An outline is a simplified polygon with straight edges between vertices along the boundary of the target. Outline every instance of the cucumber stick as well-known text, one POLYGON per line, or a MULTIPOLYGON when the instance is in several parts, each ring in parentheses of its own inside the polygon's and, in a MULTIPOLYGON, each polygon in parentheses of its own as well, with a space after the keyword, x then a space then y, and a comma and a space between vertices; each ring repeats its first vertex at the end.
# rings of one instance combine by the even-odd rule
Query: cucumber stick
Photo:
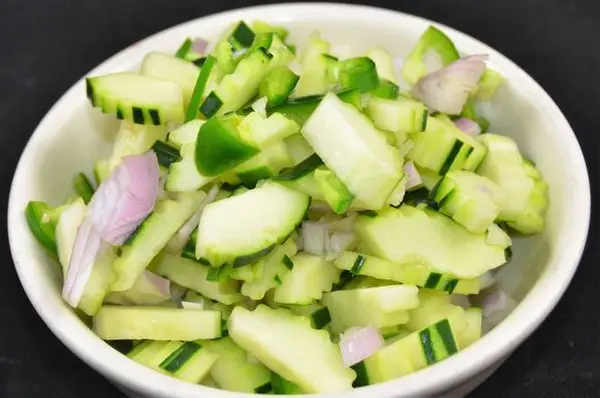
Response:
POLYGON ((417 296, 418 290, 415 286, 403 285, 392 285, 379 287, 337 291, 323 294, 323 304, 327 306, 332 318, 332 333, 342 333, 351 327, 367 326, 384 327, 406 323, 408 319, 408 310, 419 306, 419 301, 417 296))
POLYGON ((355 387, 363 386, 388 381, 421 369, 438 362, 456 353, 458 349, 453 331, 448 320, 444 319, 421 330, 417 331, 390 344, 362 362, 352 367, 357 373, 355 387))
POLYGON ((301 222, 309 206, 310 198, 306 195, 292 190, 274 182, 269 182, 257 188, 235 196, 207 205, 200 222, 196 244, 196 258, 206 258, 213 266, 219 266, 225 263, 231 263, 235 266, 245 265, 266 254, 277 244, 285 240, 301 222))
POLYGON ((402 265, 424 265, 435 272, 455 277, 459 279, 473 279, 505 263, 506 259, 503 247, 487 245, 486 234, 473 234, 447 217, 431 210, 402 205, 399 209, 388 208, 375 217, 359 216, 355 224, 355 231, 374 255, 402 265))
POLYGON ((390 55, 387 51, 382 48, 375 48, 367 53, 367 57, 368 57, 375 63, 377 72, 379 77, 393 83, 397 83, 396 74, 392 59, 390 55))
POLYGON ((141 339, 156 340, 173 340, 190 341, 200 339, 213 339, 221 336, 221 315, 220 311, 202 310, 187 310, 177 308, 112 306, 104 305, 94 317, 93 328, 96 334, 104 340, 137 340, 141 339))
POLYGON ((183 94, 179 85, 167 81, 129 72, 111 74, 86 78, 86 90, 87 96, 93 106, 101 108, 104 113, 115 114, 117 118, 131 121, 137 124, 143 124, 160 125, 169 122, 183 122, 184 112, 183 94))
POLYGON ((151 149, 154 143, 158 140, 162 140, 166 137, 167 129, 163 126, 152 126, 135 124, 128 121, 122 121, 119 127, 110 158, 108 166, 108 174, 121 164, 122 160, 125 156, 142 154, 151 149))
POLYGON ((135 346, 127 356, 136 362, 160 372, 191 383, 199 383, 208 375, 211 368, 217 359, 218 355, 206 349, 204 346, 192 341, 185 342, 177 341, 153 341, 145 340, 135 346))
POLYGON ((122 253, 113 265, 117 278, 111 286, 111 291, 121 291, 129 289, 152 260, 186 221, 192 216, 206 195, 202 190, 197 192, 181 194, 177 200, 165 199, 158 202, 153 211, 142 223, 122 248, 122 253))
POLYGON ((344 367, 339 349, 329 338, 327 332, 313 329, 308 319, 294 315, 286 310, 273 310, 264 305, 259 305, 253 312, 249 311, 241 307, 236 307, 229 318, 228 325, 230 335, 234 342, 250 353, 272 370, 291 382, 297 384, 305 393, 328 393, 349 391, 352 387, 352 382, 355 376, 354 372, 344 367))
POLYGON ((479 279, 459 279, 432 271, 423 265, 415 264, 398 264, 370 255, 354 252, 350 252, 346 251, 341 253, 335 260, 334 264, 341 270, 349 271, 355 275, 363 275, 380 279, 394 281, 409 285, 415 285, 429 289, 440 290, 450 293, 463 294, 477 294, 480 289, 480 283, 479 279))
POLYGON ((368 119, 353 107, 344 103, 335 94, 327 94, 304 126, 302 134, 331 171, 344 183, 349 191, 359 200, 371 209, 380 209, 385 203, 388 197, 403 176, 402 169, 402 160, 397 150, 389 145, 368 119))

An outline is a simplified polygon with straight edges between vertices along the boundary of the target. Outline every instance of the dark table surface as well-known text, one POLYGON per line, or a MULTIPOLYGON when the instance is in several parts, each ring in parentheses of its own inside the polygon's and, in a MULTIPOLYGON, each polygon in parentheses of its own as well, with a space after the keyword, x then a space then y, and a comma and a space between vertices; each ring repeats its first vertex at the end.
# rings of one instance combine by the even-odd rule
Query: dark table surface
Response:
MULTIPOLYGON (((165 0, 77 0, 36 1, 32 0, 0 0, 0 147, 4 149, 1 157, 2 209, 6 208, 10 181, 19 156, 35 126, 49 108, 70 85, 107 57, 142 38, 181 22, 223 10, 251 5, 251 1, 165 0)), ((552 96, 571 122, 585 153, 593 189, 593 198, 597 199, 598 181, 600 85, 600 0, 573 0, 433 1, 395 0, 391 8, 436 20, 463 31, 495 47, 530 73, 552 96)), ((505 364, 493 377, 472 394, 476 397, 598 397, 600 382, 600 296, 598 287, 600 276, 597 209, 593 211, 590 239, 580 269, 562 301, 543 325, 505 364)), ((17 279, 9 251, 7 238, 5 233, 2 237, 0 277, 0 398, 29 398, 122 397, 117 390, 68 351, 49 331, 31 307, 17 279)), ((374 2, 385 7, 385 1, 374 2)))

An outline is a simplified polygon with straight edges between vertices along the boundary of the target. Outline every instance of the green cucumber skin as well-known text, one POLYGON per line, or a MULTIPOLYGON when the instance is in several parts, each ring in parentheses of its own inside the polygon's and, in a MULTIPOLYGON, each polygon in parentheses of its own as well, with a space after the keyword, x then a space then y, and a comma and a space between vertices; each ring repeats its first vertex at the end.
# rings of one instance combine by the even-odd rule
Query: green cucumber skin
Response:
MULTIPOLYGON (((310 96, 296 98, 283 103, 280 105, 267 109, 268 114, 280 113, 288 118, 293 120, 300 125, 303 125, 308 119, 317 107, 324 96, 322 95, 312 95, 310 96)), ((360 90, 356 89, 348 89, 337 94, 339 98, 343 101, 351 104, 359 110, 362 110, 360 90)))
POLYGON ((201 126, 196 143, 196 165, 198 170, 202 175, 209 176, 216 176, 234 168, 258 153, 258 149, 244 142, 238 138, 236 128, 232 120, 227 116, 223 117, 215 117, 210 119, 201 126))
MULTIPOLYGON (((191 97, 190 102, 186 111, 185 118, 186 123, 196 118, 198 111, 201 110, 200 105, 206 86, 212 70, 214 66, 216 61, 213 56, 209 56, 203 61, 202 66, 191 97)), ((201 105, 204 106, 204 103, 201 105)))
POLYGON ((182 160, 178 149, 164 142, 158 140, 152 145, 152 150, 156 153, 159 164, 167 168, 173 163, 182 160))
POLYGON ((162 369, 170 373, 174 373, 178 371, 196 352, 202 348, 202 346, 194 342, 186 342, 180 347, 168 356, 159 366, 162 369))
POLYGON ((297 165, 293 167, 281 169, 279 176, 275 179, 282 180, 296 180, 312 172, 323 164, 322 159, 316 154, 314 154, 309 157, 297 165))
POLYGON ((88 204, 91 200, 95 190, 92 184, 88 178, 84 173, 78 173, 73 180, 73 185, 76 192, 84 201, 85 204, 88 204))

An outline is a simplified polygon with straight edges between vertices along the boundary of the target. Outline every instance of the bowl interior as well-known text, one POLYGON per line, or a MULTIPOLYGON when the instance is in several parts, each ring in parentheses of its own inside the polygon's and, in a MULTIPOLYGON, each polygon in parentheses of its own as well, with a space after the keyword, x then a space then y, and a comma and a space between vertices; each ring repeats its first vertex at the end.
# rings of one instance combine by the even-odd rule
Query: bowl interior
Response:
MULTIPOLYGON (((442 27, 454 40, 461 53, 490 53, 490 65, 506 75, 507 81, 494 98, 483 110, 491 122, 490 131, 514 137, 525 155, 536 163, 550 186, 550 204, 545 232, 535 237, 515 239, 513 259, 497 273, 500 286, 518 301, 522 301, 532 289, 543 289, 554 274, 570 280, 584 239, 589 208, 589 188, 580 150, 569 126, 552 101, 525 73, 501 55, 483 44, 453 30, 442 27)), ((28 232, 22 212, 28 200, 42 200, 59 205, 71 192, 71 180, 76 172, 83 171, 91 176, 94 162, 110 154, 110 140, 117 128, 117 120, 90 108, 86 99, 83 85, 80 81, 60 101, 41 124, 26 149, 15 177, 9 209, 9 225, 13 254, 20 277, 31 300, 53 330, 64 340, 72 339, 76 333, 89 339, 91 332, 84 328, 60 300, 60 273, 28 232), (54 318, 49 320, 50 310, 54 318)), ((395 57, 405 57, 427 25, 427 21, 395 13, 357 7, 342 8, 333 6, 320 9, 316 6, 279 6, 224 14, 191 22, 141 42, 103 64, 93 72, 97 74, 135 68, 146 52, 152 50, 173 52, 186 36, 198 36, 213 40, 229 22, 238 19, 263 19, 283 24, 291 29, 291 40, 301 48, 306 35, 316 28, 344 55, 358 55, 375 46, 382 46, 395 57)), ((485 339, 473 346, 473 350, 485 343, 485 339)))

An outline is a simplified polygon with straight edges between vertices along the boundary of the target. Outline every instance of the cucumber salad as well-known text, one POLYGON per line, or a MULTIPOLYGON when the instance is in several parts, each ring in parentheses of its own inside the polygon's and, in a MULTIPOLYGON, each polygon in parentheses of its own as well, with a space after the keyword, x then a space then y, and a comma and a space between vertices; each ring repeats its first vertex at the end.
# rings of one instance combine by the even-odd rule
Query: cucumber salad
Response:
POLYGON ((515 307, 515 301, 495 285, 493 271, 511 259, 511 234, 528 235, 543 231, 548 187, 533 163, 522 156, 513 138, 497 134, 479 111, 503 83, 503 76, 486 65, 487 54, 461 55, 449 38, 433 26, 426 29, 406 59, 394 59, 380 46, 348 58, 315 31, 297 51, 285 28, 258 21, 241 21, 231 25, 216 42, 191 37, 173 54, 151 52, 144 57, 139 70, 86 77, 86 94, 92 106, 121 121, 111 156, 94 164, 94 182, 81 172, 73 178, 74 193, 59 207, 35 200, 29 203, 24 214, 34 236, 63 269, 63 298, 103 341, 129 344, 123 351, 132 360, 177 379, 237 392, 283 394, 341 392, 398 378, 437 363, 471 345, 515 307))

